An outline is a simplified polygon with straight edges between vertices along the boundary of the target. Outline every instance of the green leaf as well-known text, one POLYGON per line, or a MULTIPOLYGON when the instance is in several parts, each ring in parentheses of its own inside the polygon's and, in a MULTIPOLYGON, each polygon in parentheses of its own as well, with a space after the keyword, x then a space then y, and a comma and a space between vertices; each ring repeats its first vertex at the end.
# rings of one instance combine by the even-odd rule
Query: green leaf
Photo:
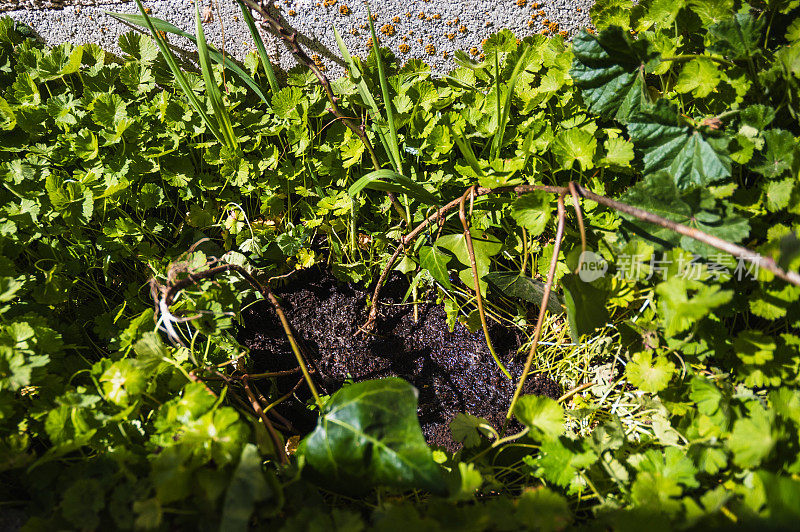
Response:
POLYGON ((539 190, 523 195, 516 199, 511 207, 511 215, 518 224, 528 230, 531 237, 535 237, 539 235, 543 232, 552 216, 552 195, 539 190))
POLYGON ((711 131, 704 132, 684 124, 675 105, 660 99, 655 105, 632 116, 628 124, 628 131, 635 146, 644 153, 644 173, 648 174, 666 170, 679 188, 686 189, 693 185, 705 186, 717 181, 730 177, 731 162, 728 150, 728 139, 717 132, 711 131))
POLYGON ((39 81, 45 82, 58 79, 78 71, 80 67, 83 53, 83 47, 79 46, 73 47, 72 43, 65 43, 51 49, 38 63, 38 67, 39 81))
POLYGON ((115 124, 127 118, 127 105, 118 94, 100 94, 93 103, 93 118, 96 123, 106 129, 114 129, 115 124))
POLYGON ((4 98, 0 97, 0 129, 7 131, 13 130, 16 125, 16 116, 13 111, 11 107, 8 103, 4 98))
MULTIPOLYGON (((734 212, 730 205, 725 211, 721 211, 716 200, 707 189, 696 188, 681 193, 667 172, 660 172, 648 176, 642 181, 630 188, 620 199, 624 203, 638 207, 668 219, 735 243, 741 241, 749 235, 750 229, 747 220, 734 212)), ((627 214, 621 215, 638 229, 638 233, 646 238, 655 242, 680 248, 706 257, 720 252, 715 248, 687 236, 682 236, 670 230, 657 225, 641 221, 627 214)))
POLYGON ((352 493, 362 492, 373 486, 383 485, 409 489, 426 489, 440 494, 445 491, 444 481, 425 441, 417 419, 417 390, 398 377, 357 383, 343 388, 335 393, 328 402, 315 430, 301 441, 297 454, 304 457, 310 473, 331 488, 352 493))
POLYGON ((103 392, 110 401, 120 406, 126 406, 133 402, 145 391, 146 385, 146 375, 135 360, 128 359, 124 359, 115 362, 102 374, 99 380, 102 386, 103 392))
POLYGON ((791 168, 795 158, 795 151, 797 144, 792 134, 788 131, 776 129, 772 129, 763 132, 766 148, 765 153, 759 158, 758 163, 753 166, 753 170, 768 178, 772 178, 779 177, 791 168))
POLYGON ((675 370, 675 366, 663 356, 658 356, 653 360, 653 351, 646 351, 634 354, 631 361, 627 364, 625 373, 630 383, 643 391, 650 393, 657 393, 665 389, 670 381, 675 370))
POLYGON ((592 22, 598 30, 603 30, 611 26, 618 26, 624 29, 629 29, 631 13, 634 3, 630 0, 597 0, 590 9, 590 13, 592 22))
POLYGON ((735 422, 729 438, 726 441, 727 447, 732 451, 734 463, 743 468, 755 468, 770 455, 777 442, 772 426, 774 418, 774 413, 768 411, 754 401, 748 404, 749 416, 739 419, 735 422))
MULTIPOLYGON (((510 298, 518 298, 538 306, 541 305, 544 292, 544 282, 513 272, 490 272, 482 278, 503 295, 510 298)), ((547 310, 554 314, 562 314, 564 310, 562 303, 555 290, 551 290, 547 305, 547 310)))
MULTIPOLYGON (((502 244, 496 237, 473 227, 470 230, 472 240, 481 292, 485 293, 487 283, 482 278, 489 273, 491 260, 490 258, 500 252, 502 244)), ((474 286, 474 281, 465 237, 463 233, 441 236, 436 242, 437 246, 453 253, 461 264, 468 267, 460 271, 460 279, 468 286, 474 286)))
POLYGON ((467 448, 476 447, 480 445, 482 441, 480 425, 484 424, 489 426, 489 422, 485 419, 474 416, 470 414, 462 413, 458 413, 449 425, 452 436, 454 440, 462 443, 467 448))
POLYGON ((565 425, 563 409, 559 403, 548 397, 532 395, 526 395, 519 398, 514 407, 514 414, 524 425, 533 430, 544 439, 553 439, 563 434, 565 425))
POLYGON ((220 530, 229 531, 249 531, 249 522, 256 505, 275 495, 271 486, 267 483, 262 466, 262 460, 255 445, 250 442, 243 447, 240 459, 227 490, 220 523, 220 530))
POLYGON ((557 134, 551 147, 553 153, 557 162, 563 170, 570 170, 573 166, 574 162, 578 161, 581 171, 585 171, 594 167, 593 160, 597 145, 597 139, 590 133, 582 129, 573 128, 568 130, 561 131, 557 134))
POLYGON ((434 279, 447 289, 453 289, 449 278, 448 267, 451 257, 441 251, 435 246, 422 246, 419 251, 420 266, 428 271, 434 279))
MULTIPOLYGON (((245 5, 245 3, 240 1, 238 3, 244 19, 248 27, 252 39, 256 46, 259 58, 267 76, 271 91, 275 93, 279 91, 279 85, 271 63, 267 54, 265 46, 260 32, 253 18, 250 8, 245 5)), ((266 102, 266 98, 261 94, 262 99, 266 102)))
POLYGON ((770 212, 775 212, 786 208, 789 204, 796 180, 790 177, 783 180, 777 181, 768 181, 764 187, 765 205, 770 212))
POLYGON ((546 532, 553 532, 566 530, 574 519, 567 500, 561 495, 543 486, 525 489, 516 502, 516 513, 518 520, 531 530, 546 532))
MULTIPOLYGON (((105 11, 104 13, 124 22, 134 25, 147 28, 151 30, 155 29, 180 36, 187 39, 196 44, 196 40, 194 36, 169 23, 159 18, 133 14, 105 11)), ((209 54, 212 60, 228 69, 238 76, 265 104, 269 104, 269 101, 261 90, 256 82, 240 67, 228 57, 224 55, 214 48, 209 46, 209 54)), ((158 40, 156 41, 160 49, 160 44, 158 40)))
POLYGON ((597 460, 597 456, 588 446, 587 439, 570 440, 562 436, 561 438, 551 438, 544 441, 541 446, 541 453, 537 460, 529 456, 524 457, 525 462, 538 468, 534 473, 559 486, 566 487, 574 480, 578 472, 594 464, 597 460))
POLYGON ((644 71, 655 64, 659 55, 645 38, 634 42, 628 33, 618 26, 612 26, 595 35, 582 30, 573 39, 574 60, 570 73, 592 112, 610 118, 615 118, 623 123, 649 101, 644 80, 644 71))
POLYGON ((693 281, 677 276, 673 276, 656 286, 656 291, 661 298, 659 307, 661 311, 667 335, 673 335, 687 330, 704 317, 713 309, 730 302, 733 296, 733 290, 723 290, 717 285, 709 285, 699 281, 693 281))
POLYGON ((136 32, 130 31, 122 34, 118 40, 118 44, 121 51, 136 60, 147 64, 152 63, 158 56, 158 47, 150 37, 136 32))
POLYGON ((570 327, 570 335, 574 343, 580 342, 581 336, 591 333, 598 328, 605 326, 609 318, 609 313, 606 306, 607 292, 581 280, 579 276, 572 274, 568 274, 561 279, 564 295, 564 303, 570 327))
POLYGON ((691 92, 695 98, 703 98, 709 95, 719 83, 721 79, 721 75, 718 68, 715 63, 710 60, 702 59, 694 59, 686 64, 681 71, 674 88, 679 93, 686 93, 691 92))
POLYGON ((629 167, 634 158, 634 145, 629 141, 618 137, 608 139, 604 141, 604 147, 606 151, 606 155, 600 160, 600 164, 604 165, 620 167, 629 167))
POLYGON ((362 177, 350 186, 348 193, 351 197, 355 197, 359 192, 365 188, 384 191, 389 191, 406 194, 420 201, 429 205, 437 205, 439 201, 436 196, 429 192, 423 187, 406 176, 388 169, 382 169, 373 171, 362 177))
POLYGON ((285 87, 273 94, 271 98, 272 108, 275 115, 281 118, 289 118, 294 110, 295 111, 298 106, 303 99, 302 91, 297 87, 285 87))
POLYGON ((737 14, 733 17, 708 27, 708 31, 711 38, 707 50, 712 53, 720 54, 734 60, 743 59, 750 59, 759 52, 761 36, 764 25, 763 17, 755 18, 748 12, 737 14))

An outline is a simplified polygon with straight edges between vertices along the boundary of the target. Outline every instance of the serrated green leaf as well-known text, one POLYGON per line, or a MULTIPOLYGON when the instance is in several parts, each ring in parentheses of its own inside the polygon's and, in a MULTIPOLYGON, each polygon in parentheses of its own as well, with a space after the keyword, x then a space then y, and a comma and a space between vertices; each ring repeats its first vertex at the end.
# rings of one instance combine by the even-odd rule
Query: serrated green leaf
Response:
POLYGON ((0 97, 0 129, 7 131, 13 130, 16 125, 16 116, 14 113, 12 108, 4 98, 0 97))
POLYGON ((629 141, 618 137, 608 139, 604 141, 604 147, 606 151, 606 155, 600 160, 600 164, 604 165, 622 167, 629 167, 634 158, 634 145, 629 141))
POLYGON ((716 64, 710 60, 702 59, 694 59, 686 64, 681 71, 674 88, 679 93, 686 93, 691 92, 695 98, 703 98, 709 95, 721 81, 722 77, 716 64))
POLYGON ((643 391, 650 393, 657 393, 665 389, 669 383, 675 370, 675 366, 665 356, 656 356, 654 361, 653 352, 649 351, 635 353, 630 362, 627 364, 625 372, 630 383, 643 391))
POLYGON ((535 431, 535 434, 544 439, 553 439, 564 433, 564 410, 559 403, 548 397, 532 395, 526 395, 519 398, 514 407, 514 415, 526 426, 535 431))
POLYGON ((713 38, 707 48, 708 52, 719 54, 732 59, 750 59, 758 53, 759 45, 764 25, 763 17, 756 18, 746 12, 737 14, 730 18, 709 26, 708 31, 713 38))
POLYGON ((592 284, 582 281, 578 275, 568 274, 563 277, 561 281, 564 294, 563 299, 570 327, 570 335, 573 341, 577 343, 583 335, 589 334, 606 324, 609 318, 609 314, 606 304, 608 295, 606 291, 598 288, 592 284))
POLYGON ((516 199, 511 207, 511 215, 518 224, 528 230, 531 236, 535 237, 541 234, 545 229, 552 216, 552 195, 541 191, 535 191, 524 195, 516 199))
POLYGON ((561 131, 556 135, 551 147, 553 153, 557 162, 563 170, 570 170, 576 161, 579 163, 581 171, 585 171, 594 167, 593 159, 597 146, 597 139, 590 133, 582 129, 573 128, 565 131, 561 131))
POLYGON ((753 170, 768 178, 773 178, 781 176, 786 171, 791 169, 795 156, 795 151, 797 144, 792 134, 788 131, 776 129, 772 129, 763 132, 766 148, 765 152, 759 159, 758 164, 753 166, 753 170))
POLYGON ((705 186, 717 181, 730 177, 731 162, 727 147, 729 142, 728 138, 712 131, 702 132, 683 123, 675 105, 660 99, 656 105, 632 115, 628 124, 628 130, 635 147, 644 153, 644 173, 649 174, 663 170, 667 171, 679 188, 685 189, 695 185, 705 186))
POLYGON ((733 460, 735 464, 743 468, 755 468, 770 455, 777 442, 772 426, 774 414, 765 410, 762 406, 751 402, 748 406, 748 416, 737 420, 734 424, 730 436, 726 441, 727 446, 733 454, 733 460))
POLYGON ((480 425, 484 424, 489 425, 489 422, 485 419, 474 416, 470 414, 462 413, 458 413, 449 425, 452 436, 455 441, 460 442, 467 448, 476 447, 480 445, 482 441, 480 429, 480 425))
POLYGON ((733 296, 733 290, 723 290, 717 285, 706 285, 699 281, 692 281, 678 276, 674 276, 656 286, 656 291, 661 298, 659 308, 663 316, 663 320, 667 335, 673 335, 687 330, 704 317, 713 309, 730 302, 733 296))
POLYGON ((575 57, 570 73, 592 112, 625 122, 649 100, 645 90, 644 75, 645 70, 653 66, 658 55, 647 40, 633 41, 628 33, 617 26, 612 26, 595 35, 582 31, 573 38, 573 52, 575 57))
POLYGON ((152 63, 158 56, 158 47, 150 37, 137 32, 129 31, 119 36, 118 45, 121 51, 134 59, 143 63, 152 63))

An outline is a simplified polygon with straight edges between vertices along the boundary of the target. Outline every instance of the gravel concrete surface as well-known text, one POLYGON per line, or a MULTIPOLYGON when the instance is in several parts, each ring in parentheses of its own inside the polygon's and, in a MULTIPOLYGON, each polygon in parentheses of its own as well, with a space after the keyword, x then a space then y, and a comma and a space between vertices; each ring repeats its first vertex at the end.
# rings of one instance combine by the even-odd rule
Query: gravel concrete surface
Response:
MULTIPOLYGON (((589 24, 589 10, 594 0, 464 0, 460 1, 432 0, 380 0, 371 3, 381 44, 390 47, 401 61, 412 58, 422 58, 438 72, 443 73, 455 67, 453 52, 458 49, 478 53, 483 39, 504 28, 510 29, 519 37, 541 32, 550 24, 550 29, 570 35, 589 24)), ((0 11, 31 26, 46 42, 54 44, 69 41, 77 44, 93 42, 116 52, 119 35, 132 29, 107 15, 105 11, 137 13, 136 3, 122 0, 0 0, 0 11)), ((337 61, 339 55, 332 29, 335 24, 352 53, 363 56, 367 50, 369 35, 366 4, 350 0, 281 0, 273 3, 284 23, 298 32, 300 42, 319 58, 334 76, 343 72, 337 61)), ((239 60, 254 47, 235 0, 200 0, 202 9, 212 13, 212 20, 204 26, 209 40, 239 60)), ((192 0, 142 0, 154 15, 194 34, 194 9, 192 0)), ((295 64, 290 53, 271 37, 265 39, 268 52, 282 69, 288 69, 295 64)), ((193 51, 193 45, 170 36, 170 42, 193 51)))

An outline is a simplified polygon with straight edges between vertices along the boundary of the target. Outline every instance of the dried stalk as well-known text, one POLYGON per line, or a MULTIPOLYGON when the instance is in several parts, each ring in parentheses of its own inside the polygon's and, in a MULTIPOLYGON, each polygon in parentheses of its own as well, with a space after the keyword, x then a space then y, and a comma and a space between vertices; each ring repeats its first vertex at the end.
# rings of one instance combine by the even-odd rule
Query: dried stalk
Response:
POLYGON ((285 449, 281 442, 279 437, 272 424, 262 408, 261 405, 250 388, 249 381, 246 376, 242 378, 243 386, 253 409, 263 422, 269 434, 277 453, 280 458, 282 466, 289 463, 289 459, 285 449))
POLYGON ((495 362, 508 379, 512 379, 511 375, 497 355, 493 347, 488 329, 488 326, 484 310, 480 286, 480 282, 470 229, 465 210, 465 201, 467 196, 474 200, 475 185, 468 189, 460 199, 459 212, 460 219, 464 232, 465 242, 470 262, 476 296, 476 301, 480 319, 486 343, 489 350, 495 362))
MULTIPOLYGON (((295 338, 290 325, 280 304, 268 285, 263 285, 257 280, 244 268, 238 265, 230 264, 225 264, 195 273, 189 273, 185 278, 175 281, 169 280, 167 286, 153 286, 160 295, 158 306, 161 310, 168 309, 177 294, 182 290, 204 279, 210 279, 223 272, 234 271, 238 273, 256 290, 267 300, 271 303, 280 320, 285 333, 302 373, 317 404, 321 409, 323 404, 308 370, 305 359, 295 338)), ((172 274, 167 276, 171 278, 172 274)))
MULTIPOLYGON (((634 217, 646 222, 661 226, 709 245, 724 252, 728 253, 739 259, 743 259, 769 271, 779 278, 800 287, 800 273, 785 270, 776 264, 774 260, 754 252, 742 246, 737 245, 694 228, 686 226, 633 206, 594 193, 576 183, 570 183, 580 196, 610 208, 634 217)), ((481 187, 475 189, 476 196, 513 192, 519 195, 536 191, 542 191, 562 195, 571 194, 570 187, 564 187, 540 185, 521 185, 514 187, 501 187, 493 189, 481 187)), ((459 197, 437 210, 401 239, 399 246, 404 247, 410 243, 431 223, 440 219, 460 204, 461 198, 459 197)), ((397 251, 386 265, 377 285, 374 290, 368 320, 362 328, 371 331, 377 316, 376 308, 383 282, 399 254, 397 251)))
POLYGON ((564 194, 558 197, 558 223, 555 238, 553 252, 546 282, 543 290, 542 303, 539 309, 539 313, 530 350, 518 382, 507 413, 506 418, 509 419, 512 415, 514 407, 521 393, 531 367, 538 343, 540 339, 547 308, 545 302, 549 300, 550 294, 554 281, 558 261, 558 257, 562 241, 565 222, 564 194))

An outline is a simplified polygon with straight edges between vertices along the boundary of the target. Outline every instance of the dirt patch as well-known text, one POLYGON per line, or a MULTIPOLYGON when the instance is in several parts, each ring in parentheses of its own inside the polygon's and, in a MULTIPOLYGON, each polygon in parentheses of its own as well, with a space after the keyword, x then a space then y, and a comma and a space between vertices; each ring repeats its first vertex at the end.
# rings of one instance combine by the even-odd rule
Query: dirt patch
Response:
MULTIPOLYGON (((332 393, 349 378, 358 381, 394 376, 404 378, 419 390, 418 413, 424 434, 430 444, 454 450, 460 445, 451 438, 449 424, 458 413, 466 412, 487 419, 497 428, 502 425, 515 385, 504 376, 491 357, 481 331, 472 333, 459 323, 450 333, 442 306, 430 303, 419 306, 419 321, 414 323, 412 305, 399 305, 408 286, 402 275, 391 276, 383 291, 381 309, 375 337, 358 334, 358 327, 364 322, 367 294, 363 287, 338 283, 333 276, 317 268, 297 273, 286 286, 274 288, 290 322, 305 345, 317 374, 317 379, 326 393, 332 393)), ((239 335, 240 342, 250 348, 256 371, 272 371, 293 368, 296 364, 275 312, 263 302, 248 308, 244 314, 244 326, 239 335)), ((525 354, 516 355, 522 340, 516 333, 493 323, 489 329, 495 349, 515 378, 521 373, 525 354)), ((284 415, 303 428, 309 428, 314 419, 302 405, 303 394, 299 393, 282 405, 284 415)), ((558 397, 562 390, 557 383, 543 376, 533 376, 526 382, 525 393, 558 397)), ((297 375, 278 379, 281 393, 290 390, 298 380, 297 375)))

